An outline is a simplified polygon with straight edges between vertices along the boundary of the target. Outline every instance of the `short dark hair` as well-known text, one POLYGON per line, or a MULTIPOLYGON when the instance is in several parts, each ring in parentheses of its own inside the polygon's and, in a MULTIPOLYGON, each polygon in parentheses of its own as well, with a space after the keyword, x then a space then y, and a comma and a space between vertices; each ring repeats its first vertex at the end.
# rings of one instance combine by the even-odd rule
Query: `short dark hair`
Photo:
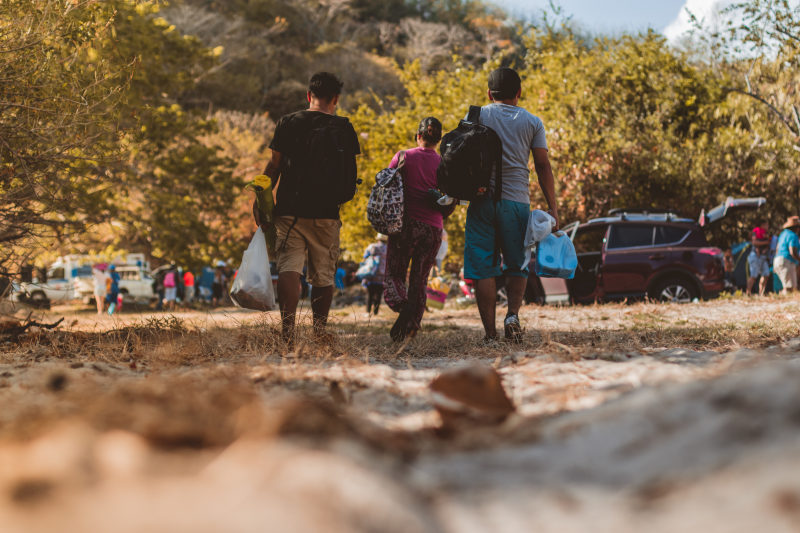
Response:
POLYGON ((513 99, 519 92, 521 88, 521 78, 515 70, 508 67, 502 67, 492 71, 489 76, 488 81, 488 87, 493 98, 497 100, 504 100, 513 99))
POLYGON ((329 102, 336 96, 340 95, 344 83, 335 75, 328 72, 316 72, 311 78, 309 82, 308 91, 312 93, 316 98, 329 102))
POLYGON ((426 144, 432 145, 438 143, 442 137, 442 125, 440 121, 434 117, 426 117, 420 122, 417 133, 422 136, 423 140, 426 144))

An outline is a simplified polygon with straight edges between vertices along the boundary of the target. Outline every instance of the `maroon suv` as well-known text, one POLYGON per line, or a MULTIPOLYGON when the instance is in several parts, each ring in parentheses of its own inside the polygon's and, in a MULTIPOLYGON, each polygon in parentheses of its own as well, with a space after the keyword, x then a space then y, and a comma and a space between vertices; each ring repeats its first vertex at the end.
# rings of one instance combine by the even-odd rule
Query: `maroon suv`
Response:
POLYGON ((581 303, 609 300, 648 298, 662 301, 687 302, 716 296, 724 287, 723 250, 709 246, 704 229, 707 225, 718 221, 734 211, 759 207, 765 203, 764 198, 728 199, 725 203, 701 215, 699 222, 670 213, 656 213, 613 211, 607 217, 594 219, 582 224, 574 223, 564 228, 573 240, 579 263, 574 279, 558 286, 558 281, 533 279, 529 283, 528 300, 551 301, 557 300, 559 291, 563 299, 581 303))

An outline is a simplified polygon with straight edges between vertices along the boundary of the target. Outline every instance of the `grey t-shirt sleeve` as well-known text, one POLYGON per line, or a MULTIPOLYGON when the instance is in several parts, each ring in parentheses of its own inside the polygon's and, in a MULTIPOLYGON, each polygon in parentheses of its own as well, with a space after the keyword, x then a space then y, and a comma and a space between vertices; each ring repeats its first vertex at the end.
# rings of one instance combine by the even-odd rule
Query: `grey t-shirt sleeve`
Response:
POLYGON ((539 118, 534 116, 532 121, 533 129, 533 134, 531 144, 531 149, 537 148, 541 148, 548 149, 546 138, 545 129, 543 123, 539 118))

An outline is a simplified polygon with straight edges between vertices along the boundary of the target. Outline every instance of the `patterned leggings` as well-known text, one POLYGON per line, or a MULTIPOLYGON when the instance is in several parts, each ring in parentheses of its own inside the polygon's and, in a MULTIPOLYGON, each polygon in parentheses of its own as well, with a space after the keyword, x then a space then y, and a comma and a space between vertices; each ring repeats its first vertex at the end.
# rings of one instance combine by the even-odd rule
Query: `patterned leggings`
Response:
POLYGON ((401 233, 389 237, 388 246, 384 298, 387 304, 393 311, 400 312, 406 304, 410 311, 408 330, 418 330, 425 310, 427 281, 430 270, 435 263, 436 255, 441 244, 442 232, 440 228, 410 218, 405 219, 401 233), (405 285, 408 277, 408 286, 405 285))

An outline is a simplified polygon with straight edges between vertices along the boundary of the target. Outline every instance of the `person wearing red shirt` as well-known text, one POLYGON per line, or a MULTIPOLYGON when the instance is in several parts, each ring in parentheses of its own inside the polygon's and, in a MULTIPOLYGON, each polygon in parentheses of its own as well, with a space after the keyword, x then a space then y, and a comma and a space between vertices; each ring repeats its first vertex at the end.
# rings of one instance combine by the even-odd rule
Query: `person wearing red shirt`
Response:
POLYGON ((183 273, 184 293, 184 303, 189 304, 193 301, 195 288, 195 279, 193 273, 188 269, 183 273))

